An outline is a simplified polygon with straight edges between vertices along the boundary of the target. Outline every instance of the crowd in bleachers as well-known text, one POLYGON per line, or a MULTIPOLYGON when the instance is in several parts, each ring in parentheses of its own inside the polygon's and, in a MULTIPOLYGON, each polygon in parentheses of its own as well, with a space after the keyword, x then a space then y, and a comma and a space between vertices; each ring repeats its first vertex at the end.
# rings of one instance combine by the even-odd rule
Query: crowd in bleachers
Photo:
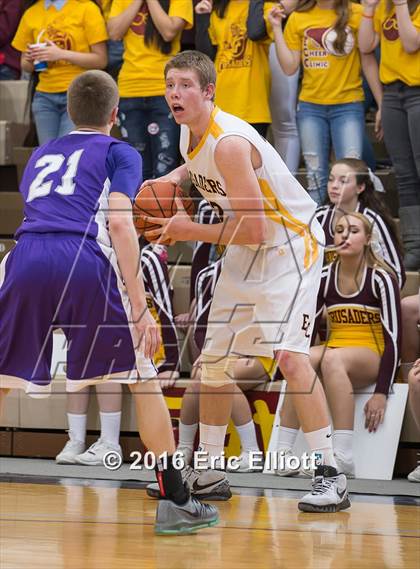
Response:
MULTIPOLYGON (((120 134, 142 154, 144 180, 165 176, 179 163, 179 130, 165 100, 164 66, 169 59, 183 48, 196 48, 214 59, 217 71, 216 105, 250 123, 264 137, 270 128, 274 145, 291 171, 297 172, 302 156, 307 178, 307 190, 319 206, 317 215, 326 235, 325 269, 318 299, 318 317, 311 355, 312 364, 323 380, 335 430, 334 445, 341 470, 354 476, 352 437, 354 426, 354 390, 377 384, 365 408, 367 430, 376 431, 385 417, 387 400, 402 356, 401 378, 409 382, 409 404, 420 429, 420 388, 419 295, 399 299, 408 272, 420 269, 420 0, 363 0, 361 4, 342 0, 284 0, 278 3, 261 0, 23 0, 0 0, 0 81, 29 77, 34 88, 31 107, 39 145, 74 129, 66 110, 67 89, 72 80, 85 69, 106 69, 117 80, 120 94, 119 115, 120 134), (374 172, 377 166, 366 126, 366 113, 373 117, 376 137, 384 140, 395 175, 399 199, 399 230, 385 204, 383 186, 374 172)), ((180 375, 177 327, 188 331, 194 379, 184 397, 179 429, 179 447, 190 458, 198 426, 199 360, 212 294, 223 263, 223 252, 208 244, 196 243, 192 266, 190 308, 188 315, 174 315, 166 247, 142 243, 141 261, 146 292, 164 338, 163 351, 155 356, 162 387, 170 387, 180 375)), ((96 386, 101 418, 101 439, 86 451, 86 422, 89 390, 68 396, 69 441, 56 460, 61 463, 102 464, 102 455, 110 449, 120 450, 121 386, 96 386)), ((232 417, 242 443, 240 471, 249 472, 248 453, 258 448, 252 416, 244 391, 279 376, 274 361, 239 359, 235 372, 237 382, 232 417)), ((278 448, 290 454, 299 426, 290 399, 285 396, 278 448)), ((197 221, 204 223, 218 223, 217 213, 204 201, 197 208, 197 221)), ((420 482, 420 466, 409 477, 420 482)), ((297 474, 283 469, 278 475, 297 474)))

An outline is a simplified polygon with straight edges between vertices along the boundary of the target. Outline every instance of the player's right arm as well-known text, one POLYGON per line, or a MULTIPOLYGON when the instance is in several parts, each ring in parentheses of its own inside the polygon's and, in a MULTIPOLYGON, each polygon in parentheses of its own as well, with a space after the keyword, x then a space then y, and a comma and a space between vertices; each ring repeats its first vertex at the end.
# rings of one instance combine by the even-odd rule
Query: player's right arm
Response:
POLYGON ((117 15, 114 15, 114 11, 118 9, 117 2, 113 2, 107 26, 110 39, 116 41, 122 40, 140 9, 144 0, 132 0, 132 2, 121 12, 117 15))
POLYGON ((247 245, 262 244, 266 240, 267 224, 261 190, 254 170, 261 168, 261 158, 254 147, 247 140, 240 136, 232 135, 219 140, 215 152, 215 161, 219 171, 225 182, 227 194, 232 210, 223 223, 207 225, 193 222, 183 208, 181 200, 176 199, 178 212, 171 218, 157 218, 145 216, 145 220, 159 226, 159 228, 150 230, 145 233, 146 238, 152 242, 160 240, 163 242, 167 240, 184 241, 202 241, 210 243, 227 245, 232 244, 247 245))
POLYGON ((180 166, 169 173, 161 177, 149 180, 146 180, 142 183, 141 188, 153 182, 159 182, 168 181, 180 185, 189 179, 188 169, 185 163, 180 166))

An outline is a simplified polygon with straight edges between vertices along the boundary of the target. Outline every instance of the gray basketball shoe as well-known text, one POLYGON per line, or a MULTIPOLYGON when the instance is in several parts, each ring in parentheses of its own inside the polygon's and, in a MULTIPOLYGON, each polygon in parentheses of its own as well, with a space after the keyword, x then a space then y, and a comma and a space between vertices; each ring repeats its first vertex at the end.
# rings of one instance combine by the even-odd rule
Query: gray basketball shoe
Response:
MULTIPOLYGON (((209 469, 205 470, 194 470, 192 467, 188 466, 181 471, 183 482, 187 483, 190 493, 201 500, 225 501, 230 499, 232 495, 226 475, 223 471, 209 469)), ((147 484, 146 491, 149 497, 156 498, 161 498, 158 483, 147 484)))
POLYGON ((202 529, 216 525, 219 521, 218 511, 214 506, 202 503, 191 495, 185 505, 179 505, 169 500, 161 500, 158 502, 155 527, 155 533, 161 535, 175 535, 190 534, 202 529))

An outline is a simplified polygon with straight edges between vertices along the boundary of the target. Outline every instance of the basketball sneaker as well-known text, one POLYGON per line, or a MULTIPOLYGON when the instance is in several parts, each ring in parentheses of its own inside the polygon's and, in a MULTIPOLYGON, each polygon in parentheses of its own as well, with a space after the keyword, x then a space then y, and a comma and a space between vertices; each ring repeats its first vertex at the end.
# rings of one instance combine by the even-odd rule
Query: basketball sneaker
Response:
POLYGON ((286 463, 288 457, 294 457, 292 449, 288 448, 282 448, 277 451, 278 455, 278 467, 275 471, 275 474, 282 477, 295 476, 299 474, 299 467, 295 468, 288 467, 286 463))
POLYGON ((345 474, 339 474, 334 467, 326 465, 322 465, 317 467, 312 485, 312 492, 305 495, 298 504, 299 511, 308 512, 317 512, 321 513, 336 512, 350 507, 350 503, 347 490, 347 482, 345 474))
POLYGON ((337 471, 340 473, 345 474, 347 479, 355 479, 355 465, 352 459, 349 460, 342 456, 338 454, 334 454, 335 459, 337 464, 337 471))
POLYGON ((183 457, 185 466, 190 465, 192 460, 193 455, 193 451, 190 447, 186 446, 178 446, 176 450, 176 453, 181 454, 183 457))
POLYGON ((122 450, 120 445, 114 445, 105 441, 100 438, 94 443, 84 452, 75 457, 75 463, 88 466, 96 466, 103 465, 103 459, 106 454, 111 451, 115 452, 122 456, 122 450))
MULTIPOLYGON (((218 501, 225 501, 230 499, 232 495, 226 475, 223 471, 209 469, 205 470, 194 470, 192 467, 188 466, 181 471, 183 482, 186 483, 190 491, 191 495, 200 499, 204 499, 218 501)), ((161 498, 158 482, 147 485, 146 490, 147 495, 153 498, 161 498)))
POLYGON ((64 465, 76 464, 76 457, 80 454, 84 452, 86 448, 86 443, 78 441, 73 439, 69 439, 64 447, 60 453, 56 457, 56 463, 64 465))
POLYGON ((190 534, 202 529, 216 525, 219 521, 218 511, 214 506, 202 503, 192 495, 184 505, 179 505, 169 500, 160 500, 157 507, 155 529, 155 533, 161 535, 175 535, 190 534))
POLYGON ((262 472, 264 464, 264 459, 262 455, 257 455, 252 456, 252 452, 247 451, 243 451, 237 459, 234 466, 230 467, 227 467, 228 472, 237 473, 241 473, 262 472))
POLYGON ((420 482, 420 465, 419 465, 410 473, 409 473, 407 477, 410 482, 420 482))

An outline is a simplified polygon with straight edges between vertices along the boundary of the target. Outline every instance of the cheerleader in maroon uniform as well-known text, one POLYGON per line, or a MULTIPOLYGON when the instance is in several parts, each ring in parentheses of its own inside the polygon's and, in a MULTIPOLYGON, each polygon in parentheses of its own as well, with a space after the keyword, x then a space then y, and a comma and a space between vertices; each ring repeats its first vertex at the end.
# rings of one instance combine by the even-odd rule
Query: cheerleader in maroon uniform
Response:
MULTIPOLYGON (((334 427, 333 441, 336 460, 341 472, 354 477, 352 443, 354 424, 354 391, 372 385, 373 394, 365 405, 365 428, 374 433, 384 420, 387 400, 399 363, 401 319, 400 296, 395 275, 375 254, 370 243, 374 228, 366 216, 356 212, 340 217, 335 225, 334 240, 337 256, 334 262, 324 267, 318 298, 317 317, 314 334, 320 321, 323 311, 327 312, 328 329, 326 342, 322 345, 312 347, 310 352, 311 364, 322 378, 334 427)), ((279 439, 279 450, 290 453, 299 428, 299 424, 290 398, 286 396, 281 415, 281 425, 279 439)), ((277 473, 283 476, 298 473, 289 469, 277 473)))

